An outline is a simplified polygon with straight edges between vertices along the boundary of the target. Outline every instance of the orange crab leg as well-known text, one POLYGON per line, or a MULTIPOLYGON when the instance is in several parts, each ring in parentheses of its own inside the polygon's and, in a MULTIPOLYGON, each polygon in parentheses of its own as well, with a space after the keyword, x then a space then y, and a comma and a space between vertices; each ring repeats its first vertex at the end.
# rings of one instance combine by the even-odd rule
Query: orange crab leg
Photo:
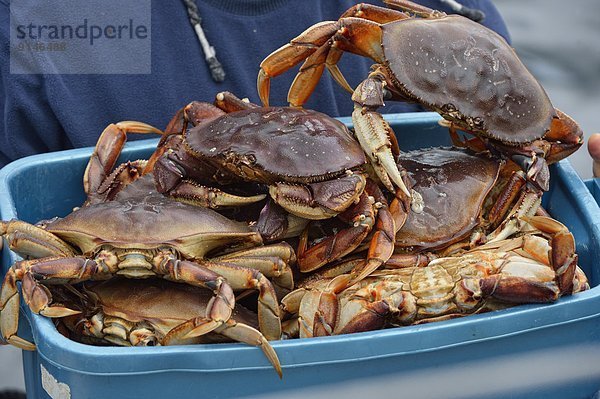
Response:
POLYGON ((353 226, 325 239, 308 249, 306 230, 302 235, 298 249, 298 263, 301 271, 306 272, 315 270, 354 251, 362 243, 374 226, 375 232, 370 240, 367 258, 367 264, 363 266, 353 274, 353 283, 359 281, 386 262, 393 255, 395 234, 403 226, 408 214, 409 199, 399 191, 398 196, 388 208, 386 199, 381 191, 373 181, 367 179, 367 185, 358 204, 341 214, 341 218, 352 222, 353 226))
POLYGON ((88 196, 96 193, 99 188, 115 167, 117 160, 126 141, 128 133, 151 134, 158 134, 162 136, 163 132, 152 126, 141 122, 131 121, 123 121, 115 124, 110 124, 101 134, 84 173, 84 178, 83 183, 85 192, 88 196))
POLYGON ((23 298, 33 312, 49 317, 62 317, 80 313, 78 311, 61 306, 51 305, 52 297, 48 289, 38 281, 42 280, 53 279, 57 281, 77 282, 90 279, 97 273, 98 269, 96 262, 79 257, 73 258, 46 258, 21 261, 16 263, 10 268, 5 277, 0 293, 0 325, 3 335, 8 342, 26 350, 33 350, 32 344, 16 336, 18 327, 19 307, 19 297, 16 283, 18 280, 22 281, 23 298))
POLYGON ((571 117, 559 110, 555 108, 558 118, 553 119, 550 127, 550 131, 545 134, 544 139, 550 142, 550 149, 545 156, 546 161, 551 164, 560 160, 568 156, 577 150, 583 143, 583 133, 580 127, 571 117))
POLYGON ((11 267, 8 271, 5 276, 0 293, 0 330, 5 341, 19 348, 31 351, 35 350, 34 344, 17 336, 19 313, 19 298, 17 286, 17 279, 14 271, 11 267))
POLYGON ((264 106, 269 106, 270 79, 283 73, 296 65, 318 49, 322 45, 334 34, 337 29, 337 21, 324 21, 312 26, 287 44, 276 50, 268 56, 261 62, 257 82, 257 88, 261 101, 264 106))
POLYGON ((350 8, 343 13, 340 18, 351 17, 355 17, 365 19, 382 24, 404 19, 410 19, 410 16, 403 12, 395 10, 366 3, 360 3, 350 8))
MULTIPOLYGON (((331 37, 330 41, 321 46, 316 53, 306 59, 290 88, 288 95, 288 101, 291 106, 301 107, 310 96, 317 84, 326 62, 334 62, 342 55, 335 55, 328 60, 329 48, 336 48, 336 51, 347 51, 370 58, 379 63, 384 62, 384 55, 380 44, 382 32, 379 24, 365 19, 349 17, 340 19, 336 24, 336 32, 331 37)), ((334 78, 340 77, 332 63, 329 69, 334 71, 334 78)), ((345 78, 341 83, 346 89, 345 78)))
POLYGON ((578 257, 576 253, 574 237, 564 225, 552 218, 541 216, 534 216, 532 217, 523 217, 524 220, 540 230, 551 235, 551 243, 550 262, 557 275, 557 281, 561 295, 573 293, 573 285, 576 269, 578 257))
POLYGON ((418 16, 426 18, 429 17, 434 17, 438 14, 440 14, 440 12, 419 4, 406 0, 382 0, 390 8, 402 10, 411 12, 418 16))
POLYGON ((374 193, 377 203, 383 205, 379 210, 377 223, 374 235, 371 240, 366 260, 366 264, 360 265, 351 272, 352 280, 349 285, 352 285, 368 276, 388 261, 393 254, 395 245, 395 235, 402 227, 406 221, 408 215, 410 203, 410 198, 404 194, 401 190, 397 190, 396 196, 389 207, 385 206, 386 201, 379 189, 375 187, 372 192, 374 193))
MULTIPOLYGON (((288 100, 292 106, 302 106, 308 99, 314 90, 322 75, 328 59, 328 55, 332 45, 331 41, 328 41, 321 46, 311 55, 304 62, 291 85, 288 94, 288 100)), ((345 79, 340 73, 335 76, 340 77, 345 83, 345 79)))

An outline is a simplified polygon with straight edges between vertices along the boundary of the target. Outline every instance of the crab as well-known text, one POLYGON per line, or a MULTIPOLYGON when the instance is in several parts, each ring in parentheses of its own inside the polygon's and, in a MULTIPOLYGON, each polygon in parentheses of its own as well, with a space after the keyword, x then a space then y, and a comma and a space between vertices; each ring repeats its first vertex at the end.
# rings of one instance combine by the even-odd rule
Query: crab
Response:
POLYGON ((425 251, 445 249, 445 254, 450 254, 466 245, 471 248, 486 242, 503 239, 517 232, 519 228, 519 217, 524 216, 533 216, 540 208, 542 192, 536 186, 529 183, 523 173, 514 163, 501 160, 486 153, 473 153, 455 147, 424 149, 403 153, 398 159, 406 168, 418 200, 413 202, 411 210, 403 227, 396 235, 396 252, 409 252, 416 253, 425 251))
POLYGON ((438 113, 457 128, 473 134, 483 140, 489 148, 499 151, 516 161, 526 171, 528 180, 547 191, 549 176, 546 157, 564 158, 579 148, 583 142, 581 129, 570 117, 554 108, 543 88, 522 63, 508 43, 497 33, 465 17, 447 14, 404 0, 383 0, 388 5, 406 12, 360 3, 346 11, 338 21, 327 21, 316 24, 265 58, 260 67, 257 84, 262 104, 269 105, 270 79, 304 61, 288 93, 288 102, 293 106, 302 106, 313 91, 325 67, 339 84, 351 92, 355 106, 352 117, 357 137, 366 147, 373 163, 382 162, 388 174, 395 175, 399 170, 388 161, 397 150, 392 129, 376 110, 384 104, 384 99, 416 102, 438 113), (345 50, 375 60, 372 72, 353 91, 336 65, 345 50))
POLYGON ((286 233, 288 218, 278 216, 284 211, 304 220, 320 220, 339 216, 351 225, 311 248, 301 247, 297 255, 301 271, 311 271, 347 254, 362 242, 371 230, 375 230, 371 254, 384 262, 393 250, 393 236, 402 224, 409 198, 403 190, 398 189, 390 206, 375 184, 369 183, 364 152, 344 124, 321 113, 309 110, 284 107, 260 107, 240 100, 230 93, 221 93, 217 95, 218 107, 203 103, 192 103, 176 116, 159 146, 158 155, 151 161, 158 191, 181 201, 217 208, 228 205, 241 205, 261 200, 265 197, 257 195, 241 200, 210 185, 216 182, 223 184, 243 182, 267 185, 271 201, 257 224, 271 238, 286 233), (196 126, 186 130, 188 122, 196 126), (180 129, 183 133, 179 135, 171 133, 180 129))
POLYGON ((291 247, 284 243, 262 246, 262 238, 245 223, 235 222, 210 209, 185 204, 161 195, 154 190, 153 175, 136 176, 143 163, 106 173, 117 156, 121 149, 105 145, 113 140, 118 129, 107 129, 99 141, 84 175, 84 188, 89 196, 86 204, 63 218, 46 221, 37 226, 18 220, 0 221, 0 234, 6 238, 10 248, 25 259, 12 265, 5 276, 0 293, 0 326, 5 340, 23 349, 34 350, 34 345, 17 336, 19 301, 17 281, 21 281, 23 296, 32 311, 50 317, 59 317, 72 314, 73 310, 52 304, 52 297, 45 284, 60 284, 109 279, 118 276, 140 279, 156 276, 213 290, 214 298, 207 308, 205 325, 197 328, 195 332, 200 335, 214 330, 227 322, 235 305, 234 289, 244 290, 255 289, 259 291, 258 308, 261 331, 268 339, 279 339, 281 334, 278 301, 275 290, 265 274, 279 279, 291 289, 294 285, 288 265, 296 258, 291 247), (230 252, 212 258, 207 255, 226 250, 230 252))
POLYGON ((231 316, 225 323, 208 334, 196 336, 193 332, 196 327, 204 324, 206 320, 204 316, 213 296, 209 290, 159 279, 140 280, 112 279, 96 284, 85 284, 81 287, 75 288, 71 286, 51 286, 52 293, 55 300, 72 308, 77 308, 81 313, 55 320, 58 329, 68 337, 84 343, 101 345, 138 346, 174 345, 225 342, 237 341, 260 347, 281 377, 281 366, 276 353, 262 333, 258 331, 257 314, 237 304, 231 316))
MULTIPOLYGON (((521 228, 520 216, 534 216, 540 208, 542 192, 535 186, 527 182, 523 172, 513 163, 494 157, 488 152, 475 153, 470 150, 453 147, 436 147, 401 153, 397 161, 404 166, 412 192, 412 201, 402 228, 396 233, 394 246, 395 256, 386 260, 388 265, 405 266, 424 265, 435 257, 451 255, 464 249, 472 248, 487 242, 501 240, 517 232, 521 228)), ((356 283, 382 265, 373 262, 353 271, 356 283)))
POLYGON ((484 245, 459 256, 439 258, 431 262, 425 267, 408 267, 379 270, 349 288, 348 283, 352 278, 352 274, 342 274, 332 278, 314 279, 281 300, 284 311, 295 316, 285 324, 284 332, 290 336, 313 337, 375 330, 385 327, 418 324, 449 319, 508 307, 516 304, 553 302, 562 296, 582 291, 589 288, 585 274, 578 268, 573 237, 566 227, 556 220, 543 216, 523 217, 523 221, 534 229, 523 228, 520 236, 484 245))

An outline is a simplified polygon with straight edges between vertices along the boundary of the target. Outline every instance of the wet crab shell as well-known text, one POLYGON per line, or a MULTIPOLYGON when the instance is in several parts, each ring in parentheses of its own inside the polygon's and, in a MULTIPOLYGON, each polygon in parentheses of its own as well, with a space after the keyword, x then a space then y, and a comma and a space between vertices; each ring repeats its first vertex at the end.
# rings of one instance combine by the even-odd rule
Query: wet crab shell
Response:
POLYGON ((91 253, 102 245, 107 244, 120 248, 140 248, 144 249, 171 246, 188 258, 202 258, 210 251, 225 245, 257 244, 262 242, 259 234, 251 231, 245 223, 235 222, 210 209, 182 203, 161 195, 152 190, 145 195, 129 195, 131 191, 127 187, 116 200, 80 208, 67 216, 47 224, 46 230, 75 245, 85 254, 91 253))
POLYGON ((419 196, 419 211, 411 210, 403 227, 396 235, 396 246, 403 248, 411 248, 415 250, 433 249, 451 244, 465 237, 477 225, 484 201, 496 182, 500 171, 501 162, 484 156, 477 156, 456 148, 430 148, 401 154, 398 161, 406 169, 413 184, 413 189, 419 196))
POLYGON ((256 181, 271 183, 282 180, 308 182, 323 180, 364 164, 366 160, 363 150, 344 124, 324 114, 311 110, 282 107, 270 107, 240 111, 228 114, 206 123, 197 126, 185 132, 185 141, 188 149, 196 156, 226 167, 234 174, 241 175, 256 181))
POLYGON ((463 127, 487 137, 509 144, 527 143, 540 138, 549 130, 552 119, 556 114, 550 100, 542 87, 521 62, 513 50, 501 36, 465 18, 458 16, 448 16, 437 19, 409 19, 382 25, 383 35, 382 44, 388 67, 392 71, 395 86, 400 89, 407 98, 420 102, 463 127))

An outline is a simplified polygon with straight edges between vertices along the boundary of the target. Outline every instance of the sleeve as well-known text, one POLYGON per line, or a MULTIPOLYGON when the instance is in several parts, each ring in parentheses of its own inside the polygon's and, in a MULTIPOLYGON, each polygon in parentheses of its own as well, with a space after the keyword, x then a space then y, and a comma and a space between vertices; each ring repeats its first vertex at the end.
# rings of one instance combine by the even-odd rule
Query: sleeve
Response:
POLYGON ((461 4, 466 7, 479 9, 481 11, 485 14, 485 18, 482 22, 483 25, 493 30, 502 36, 510 45, 511 39, 507 26, 499 11, 491 0, 461 0, 461 4))
MULTIPOLYGON (((502 36, 510 45, 510 36, 506 25, 502 17, 492 1, 493 0, 456 0, 457 2, 466 7, 480 10, 485 14, 485 18, 481 23, 488 28, 493 30, 502 36)), ((414 1, 427 7, 445 12, 449 14, 453 13, 450 7, 442 0, 414 0, 414 1)))
POLYGON ((11 73, 10 13, 9 5, 0 0, 0 167, 18 158, 48 151, 48 136, 59 136, 63 135, 63 129, 48 103, 43 85, 44 75, 36 74, 23 74, 11 73))

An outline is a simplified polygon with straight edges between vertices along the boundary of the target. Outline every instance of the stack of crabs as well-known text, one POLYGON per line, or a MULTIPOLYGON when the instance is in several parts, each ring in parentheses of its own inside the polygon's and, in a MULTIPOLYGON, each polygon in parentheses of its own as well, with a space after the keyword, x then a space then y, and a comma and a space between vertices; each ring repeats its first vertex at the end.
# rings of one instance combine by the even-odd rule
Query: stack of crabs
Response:
POLYGON ((235 340, 259 346, 281 375, 281 366, 269 340, 350 333, 448 319, 525 303, 550 302, 588 288, 586 277, 578 266, 573 235, 541 208, 541 196, 549 188, 549 166, 580 148, 583 134, 571 118, 553 107, 544 91, 501 36, 461 16, 450 16, 403 0, 388 0, 390 9, 363 4, 351 8, 336 21, 318 23, 267 57, 260 66, 258 89, 264 107, 252 104, 229 93, 219 93, 214 103, 192 102, 177 113, 164 132, 140 122, 122 122, 108 126, 100 137, 82 178, 87 200, 71 214, 32 225, 19 220, 1 221, 0 230, 10 248, 23 258, 7 271, 0 295, 0 327, 5 341, 31 351, 36 346, 17 336, 20 280, 22 297, 32 311, 54 319, 60 332, 85 344, 164 345, 235 340), (387 100, 414 101, 442 115, 455 146, 400 152, 393 130, 377 111, 387 100), (340 85, 352 93, 354 130, 321 113, 302 108, 326 67, 340 85), (147 159, 116 164, 128 133, 161 133, 156 151, 147 159), (375 60, 371 73, 353 90, 336 65, 345 50, 375 60), (269 80, 304 61, 287 95, 291 107, 269 107, 269 80))

